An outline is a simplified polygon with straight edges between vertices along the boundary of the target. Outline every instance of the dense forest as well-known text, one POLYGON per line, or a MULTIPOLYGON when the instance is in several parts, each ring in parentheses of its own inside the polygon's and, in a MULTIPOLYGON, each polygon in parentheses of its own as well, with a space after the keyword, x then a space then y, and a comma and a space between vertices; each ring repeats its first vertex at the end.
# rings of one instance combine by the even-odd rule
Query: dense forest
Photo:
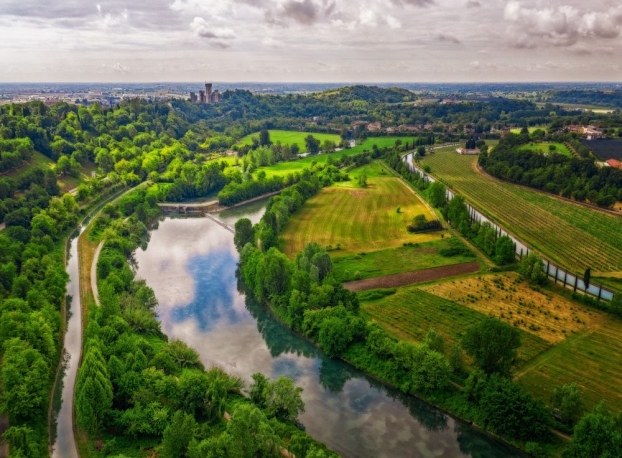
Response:
POLYGON ((622 91, 578 90, 553 91, 548 98, 548 101, 552 102, 573 104, 582 105, 589 105, 622 108, 622 91))

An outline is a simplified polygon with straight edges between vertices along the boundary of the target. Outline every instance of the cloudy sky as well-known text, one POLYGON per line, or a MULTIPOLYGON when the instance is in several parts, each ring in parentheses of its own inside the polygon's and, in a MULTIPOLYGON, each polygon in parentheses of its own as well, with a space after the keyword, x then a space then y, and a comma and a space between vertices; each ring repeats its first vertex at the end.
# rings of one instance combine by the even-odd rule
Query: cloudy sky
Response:
POLYGON ((0 0, 0 81, 87 81, 271 81, 296 82, 401 82, 492 81, 622 81, 622 8, 617 0, 399 0, 0 0))

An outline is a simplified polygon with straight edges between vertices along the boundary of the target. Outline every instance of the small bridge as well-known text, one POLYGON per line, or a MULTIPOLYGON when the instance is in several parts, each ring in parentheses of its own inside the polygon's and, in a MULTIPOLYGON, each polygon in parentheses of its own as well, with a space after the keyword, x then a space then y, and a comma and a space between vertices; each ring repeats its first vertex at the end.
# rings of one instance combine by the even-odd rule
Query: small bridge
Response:
POLYGON ((235 232, 234 228, 227 224, 223 221, 209 213, 206 213, 205 216, 209 219, 213 221, 217 224, 224 228, 232 233, 236 233, 235 232))
POLYGON ((202 214, 219 209, 220 207, 218 200, 214 200, 212 201, 196 203, 159 203, 158 206, 166 213, 191 214, 202 214))

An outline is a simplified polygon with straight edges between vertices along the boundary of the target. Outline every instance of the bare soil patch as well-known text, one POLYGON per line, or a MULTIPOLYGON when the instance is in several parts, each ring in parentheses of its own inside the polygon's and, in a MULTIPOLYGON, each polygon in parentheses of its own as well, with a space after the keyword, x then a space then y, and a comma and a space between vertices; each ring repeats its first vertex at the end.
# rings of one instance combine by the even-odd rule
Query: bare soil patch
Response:
POLYGON ((465 263, 439 267, 373 278, 344 283, 344 287, 353 292, 364 291, 372 289, 397 287, 411 285, 411 284, 437 280, 454 276, 478 272, 480 268, 480 264, 476 262, 465 263))

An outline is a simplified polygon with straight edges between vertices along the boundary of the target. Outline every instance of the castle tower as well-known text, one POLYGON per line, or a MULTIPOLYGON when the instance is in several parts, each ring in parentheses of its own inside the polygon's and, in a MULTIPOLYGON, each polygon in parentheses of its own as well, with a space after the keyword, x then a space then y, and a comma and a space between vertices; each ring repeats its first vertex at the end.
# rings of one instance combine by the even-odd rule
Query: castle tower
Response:
POLYGON ((206 99, 205 103, 212 103, 212 83, 206 83, 205 85, 205 89, 206 99))

